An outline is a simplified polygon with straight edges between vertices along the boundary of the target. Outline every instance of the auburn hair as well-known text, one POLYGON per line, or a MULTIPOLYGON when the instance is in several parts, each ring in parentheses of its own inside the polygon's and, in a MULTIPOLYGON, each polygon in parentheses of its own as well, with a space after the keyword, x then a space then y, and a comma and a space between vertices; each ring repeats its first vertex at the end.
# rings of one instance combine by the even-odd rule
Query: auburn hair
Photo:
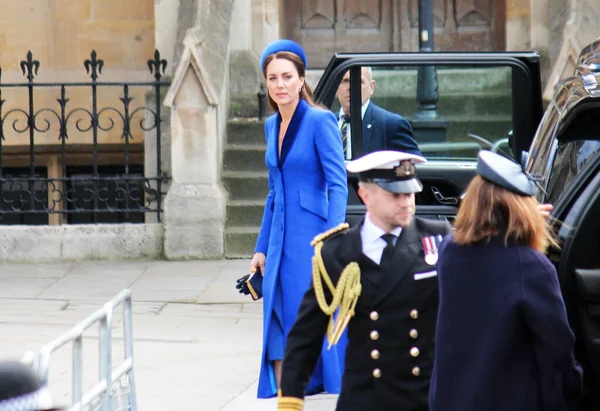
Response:
MULTIPOLYGON (((314 102, 313 92, 306 82, 306 73, 306 69, 302 60, 299 56, 291 52, 281 51, 267 56, 264 61, 263 74, 266 80, 267 74, 267 68, 271 61, 275 59, 285 59, 291 61, 297 69, 298 76, 305 79, 305 81, 300 93, 300 98, 305 99, 312 107, 322 107, 314 102)), ((278 107, 277 105, 268 92, 267 93, 267 97, 269 104, 273 110, 278 111, 278 107)))
POLYGON ((492 238, 503 237, 505 244, 509 243, 527 246, 544 253, 549 246, 558 246, 551 229, 537 207, 537 200, 532 196, 523 196, 505 189, 490 182, 477 175, 472 180, 468 186, 456 217, 454 239, 457 244, 464 245, 480 244, 489 242, 492 238))

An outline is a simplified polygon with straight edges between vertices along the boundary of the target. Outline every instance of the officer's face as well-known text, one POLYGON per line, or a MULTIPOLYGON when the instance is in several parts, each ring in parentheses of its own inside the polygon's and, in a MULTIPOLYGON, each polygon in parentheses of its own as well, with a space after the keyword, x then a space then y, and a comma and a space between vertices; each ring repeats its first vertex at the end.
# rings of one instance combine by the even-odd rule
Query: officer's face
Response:
MULTIPOLYGON (((336 94, 339 101, 345 114, 350 116, 350 71, 347 71, 344 76, 336 94)), ((361 67, 361 103, 364 104, 372 95, 374 91, 375 82, 372 78, 371 71, 366 67, 361 67)))
POLYGON ((372 183, 367 184, 361 184, 358 192, 364 203, 373 221, 383 229, 389 231, 397 227, 407 227, 412 221, 415 211, 415 197, 414 193, 406 194, 397 194, 389 192, 372 183))

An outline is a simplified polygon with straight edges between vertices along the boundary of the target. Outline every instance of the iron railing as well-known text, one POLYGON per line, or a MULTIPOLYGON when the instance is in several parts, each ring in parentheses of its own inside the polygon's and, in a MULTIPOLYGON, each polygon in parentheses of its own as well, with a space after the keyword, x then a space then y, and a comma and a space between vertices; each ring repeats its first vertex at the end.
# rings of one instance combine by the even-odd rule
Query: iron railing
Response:
POLYGON ((105 63, 93 50, 90 57, 82 64, 92 81, 66 83, 34 82, 41 64, 29 51, 19 66, 27 81, 22 83, 3 83, 0 67, 0 222, 10 216, 37 216, 43 219, 53 214, 62 215, 66 220, 81 222, 84 213, 89 223, 105 222, 107 216, 118 214, 124 216, 118 220, 127 223, 134 214, 143 222, 145 213, 156 213, 160 222, 165 186, 170 177, 162 170, 161 139, 161 88, 171 83, 162 79, 167 63, 156 50, 152 59, 146 61, 153 81, 118 82, 98 81, 105 63), (156 166, 151 170, 144 168, 143 136, 156 135, 156 166), (39 157, 52 155, 58 160, 52 174, 39 157), (19 152, 23 163, 18 169, 7 162, 19 152), (102 104, 109 100, 111 95, 114 104, 102 104), (148 94, 153 102, 146 105, 148 94), (84 104, 73 105, 77 99, 84 104))
POLYGON ((134 378, 132 301, 130 289, 125 289, 118 294, 101 308, 97 310, 76 325, 69 331, 42 347, 34 362, 38 375, 45 387, 49 385, 50 362, 57 350, 67 345, 72 344, 72 400, 68 410, 73 411, 93 410, 100 411, 137 411, 136 391, 134 378), (85 391, 83 381, 84 377, 83 344, 84 333, 94 325, 98 325, 99 335, 99 381, 85 391), (120 363, 113 354, 113 328, 115 324, 114 317, 118 306, 122 306, 122 318, 124 349, 124 359, 120 363))

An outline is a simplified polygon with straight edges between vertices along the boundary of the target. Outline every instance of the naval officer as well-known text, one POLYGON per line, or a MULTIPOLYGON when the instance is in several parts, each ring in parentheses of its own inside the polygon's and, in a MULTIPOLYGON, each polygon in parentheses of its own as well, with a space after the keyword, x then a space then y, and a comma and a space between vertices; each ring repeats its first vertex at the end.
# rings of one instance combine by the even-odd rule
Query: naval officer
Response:
POLYGON ((427 162, 422 156, 394 151, 378 151, 347 163, 347 171, 359 174, 359 195, 368 210, 362 222, 350 229, 346 223, 314 238, 313 283, 304 296, 297 319, 288 336, 278 399, 278 410, 302 410, 305 390, 317 362, 325 334, 331 346, 348 329, 348 343, 342 387, 336 411, 371 410, 383 411, 427 411, 429 382, 433 366, 434 333, 438 304, 438 286, 436 269, 437 249, 443 236, 451 232, 451 226, 446 222, 415 217, 415 194, 423 189, 416 175, 415 165, 427 162))

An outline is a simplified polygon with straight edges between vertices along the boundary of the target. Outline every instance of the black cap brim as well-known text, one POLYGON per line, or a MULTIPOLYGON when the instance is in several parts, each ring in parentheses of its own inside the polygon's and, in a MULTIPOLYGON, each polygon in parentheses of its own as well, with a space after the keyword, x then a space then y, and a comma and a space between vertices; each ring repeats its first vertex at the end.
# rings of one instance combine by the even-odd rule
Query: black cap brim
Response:
POLYGON ((397 181, 383 180, 376 179, 370 181, 376 184, 383 189, 389 192, 396 194, 404 194, 417 193, 422 191, 423 187, 421 182, 416 178, 405 180, 395 180, 397 181))

